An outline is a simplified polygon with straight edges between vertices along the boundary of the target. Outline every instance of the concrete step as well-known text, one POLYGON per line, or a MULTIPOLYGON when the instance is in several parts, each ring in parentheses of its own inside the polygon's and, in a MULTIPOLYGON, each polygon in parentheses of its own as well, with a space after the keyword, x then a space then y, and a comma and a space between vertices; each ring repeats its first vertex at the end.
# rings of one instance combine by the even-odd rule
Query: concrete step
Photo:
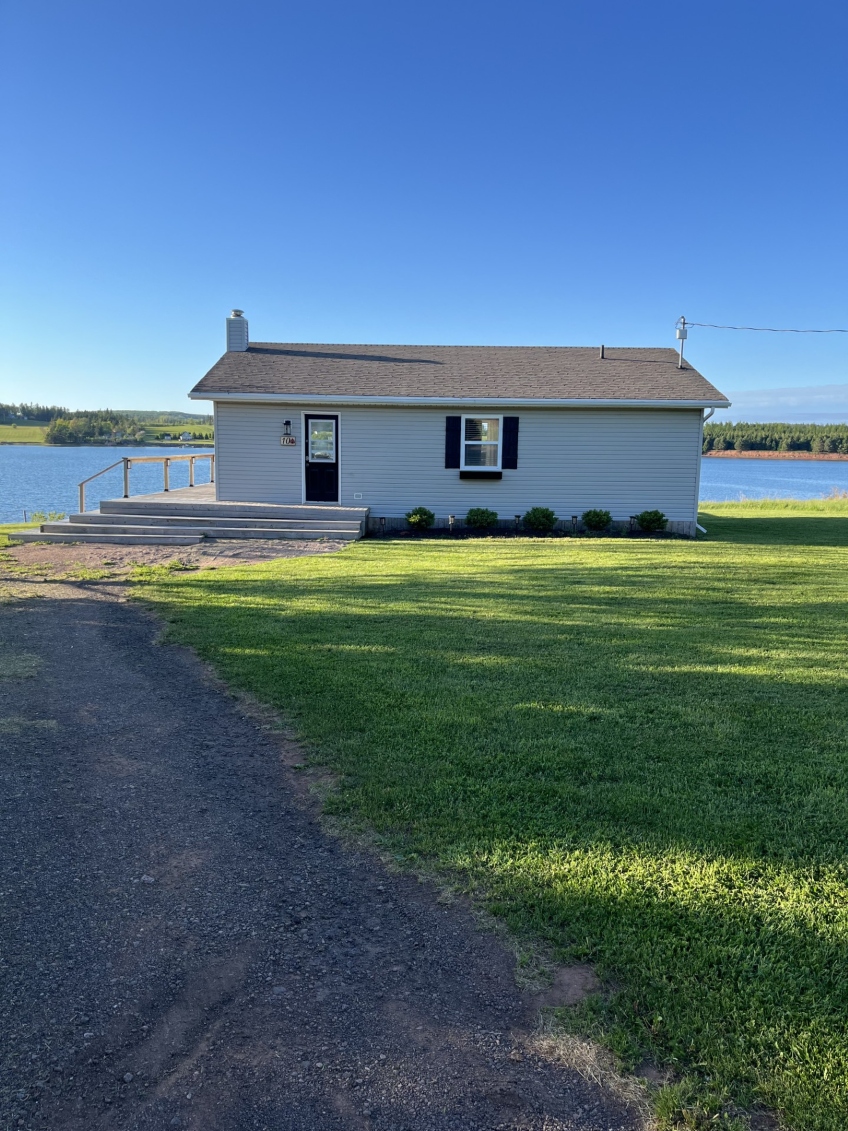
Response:
POLYGON ((88 537, 135 536, 168 538, 181 536, 196 542, 202 537, 212 539, 312 540, 322 539, 343 540, 356 540, 361 536, 358 524, 351 528, 336 528, 326 525, 319 528, 303 525, 282 529, 264 527, 236 526, 221 526, 207 520, 201 525, 182 528, 176 525, 169 525, 110 522, 58 522, 41 524, 40 531, 46 535, 60 535, 65 540, 77 536, 76 531, 88 537))
POLYGON ((336 531, 343 530, 355 534, 361 531, 361 521, 305 519, 277 519, 257 518, 252 515, 245 517, 228 517, 216 515, 207 518, 186 515, 155 512, 146 512, 139 514, 89 511, 84 514, 74 514, 68 517, 71 524, 106 526, 113 525, 122 527, 131 525, 165 527, 174 526, 182 528, 238 528, 247 527, 283 533, 307 528, 311 531, 331 530, 336 531))
POLYGON ((16 539, 26 542, 71 543, 105 543, 123 545, 152 545, 181 546, 196 545, 202 541, 202 535, 186 535, 168 534, 149 535, 136 533, 130 534, 109 533, 105 534, 43 532, 27 531, 15 535, 16 539))
POLYGON ((130 498, 124 499, 101 500, 100 514, 143 515, 155 515, 159 517, 171 514, 178 517, 262 519, 296 520, 303 522, 315 521, 344 522, 365 522, 370 508, 311 505, 292 505, 238 502, 207 502, 193 503, 180 498, 172 504, 168 502, 130 498))

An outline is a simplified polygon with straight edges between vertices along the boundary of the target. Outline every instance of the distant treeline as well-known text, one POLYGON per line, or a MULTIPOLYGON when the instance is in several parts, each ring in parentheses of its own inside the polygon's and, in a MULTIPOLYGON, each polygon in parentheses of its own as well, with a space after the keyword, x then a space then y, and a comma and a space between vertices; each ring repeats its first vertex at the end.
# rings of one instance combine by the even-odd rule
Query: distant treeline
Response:
POLYGON ((209 414, 197 414, 174 411, 175 412, 164 412, 145 410, 127 410, 127 415, 144 425, 188 425, 211 426, 213 422, 213 416, 209 414))
POLYGON ((807 451, 824 454, 829 453, 848 454, 848 424, 801 424, 779 423, 750 424, 742 422, 737 424, 725 423, 709 423, 704 426, 703 452, 728 450, 797 451, 807 451))
POLYGON ((143 441, 147 429, 159 430, 170 425, 178 432, 185 430, 191 431, 193 439, 212 439, 212 433, 206 430, 212 423, 212 416, 208 415, 173 412, 93 410, 70 411, 67 407, 32 404, 0 404, 0 423, 36 425, 46 425, 44 439, 47 444, 80 444, 127 440, 143 441), (201 425, 205 430, 195 432, 191 426, 201 425))
POLYGON ((35 404, 6 404, 0 403, 0 423, 26 423, 45 424, 56 418, 70 415, 69 410, 62 406, 50 406, 35 404))
POLYGON ((49 444, 81 444, 107 440, 140 437, 143 429, 133 418, 121 413, 104 410, 79 412, 72 415, 59 416, 51 420, 45 434, 45 442, 49 444))
MULTIPOLYGON (((68 417, 57 417, 50 422, 44 437, 47 444, 75 444, 129 441, 162 440, 164 431, 162 423, 141 422, 133 415, 107 410, 94 412, 80 412, 68 417)), ((166 437, 176 439, 184 432, 188 432, 193 440, 212 440, 212 431, 198 431, 186 427, 185 423, 172 424, 173 434, 164 433, 166 437)))

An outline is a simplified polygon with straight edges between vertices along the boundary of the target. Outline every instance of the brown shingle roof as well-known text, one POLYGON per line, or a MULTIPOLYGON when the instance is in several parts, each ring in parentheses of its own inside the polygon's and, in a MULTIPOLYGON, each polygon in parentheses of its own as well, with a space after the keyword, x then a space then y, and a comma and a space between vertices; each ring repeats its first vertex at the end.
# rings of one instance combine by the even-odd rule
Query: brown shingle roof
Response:
POLYGON ((409 398, 420 399, 580 401, 726 403, 726 398, 688 363, 678 370, 676 350, 661 348, 607 348, 604 360, 596 347, 398 346, 386 345, 336 345, 255 343, 245 352, 226 352, 189 394, 199 399, 245 396, 252 398, 370 398, 381 401, 409 398))

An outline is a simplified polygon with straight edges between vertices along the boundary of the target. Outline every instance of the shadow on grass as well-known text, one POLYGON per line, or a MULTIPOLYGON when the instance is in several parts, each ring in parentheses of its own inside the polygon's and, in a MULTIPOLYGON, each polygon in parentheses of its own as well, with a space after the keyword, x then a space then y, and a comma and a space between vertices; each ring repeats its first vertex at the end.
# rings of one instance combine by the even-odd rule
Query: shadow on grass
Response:
POLYGON ((340 775, 329 809, 370 826, 400 860, 425 860, 454 872, 491 899, 517 930, 543 935, 565 957, 591 960, 622 989, 609 1008, 632 1042, 662 1060, 696 1067, 718 1087, 783 1108, 796 1128, 841 1129, 848 1088, 848 1043, 839 1021, 848 1009, 848 986, 835 976, 848 956, 848 769, 844 656, 846 580, 826 548, 845 546, 844 520, 715 517, 729 532, 721 554, 692 543, 506 544, 502 551, 451 545, 360 547, 336 557, 160 583, 146 593, 172 622, 175 637, 197 648, 230 681, 285 712, 317 757, 340 775), (793 547, 823 546, 823 554, 797 555, 793 547), (764 533, 777 522, 783 543, 764 533))
POLYGON ((175 618, 178 632, 240 684, 301 721, 303 732, 345 771, 372 776, 379 762, 379 789, 406 782, 412 766, 425 764, 456 801, 461 778, 474 787, 450 818, 474 827, 537 837, 563 804, 583 833, 623 843, 649 834, 699 851, 766 854, 785 860, 806 856, 842 860, 848 839, 848 818, 840 804, 848 787, 848 759, 843 758, 845 681, 843 653, 845 586, 812 602, 796 567, 778 563, 753 580, 729 577, 723 563, 710 576, 681 569, 659 581, 655 570, 537 566, 530 584, 527 569, 500 568, 491 576, 393 575, 372 559, 376 573, 307 578, 202 576, 160 586, 160 607, 175 618), (345 737, 350 726, 371 745, 366 767, 362 750, 345 737))
POLYGON ((670 875, 671 860, 636 860, 602 855, 603 868, 594 864, 590 845, 552 871, 540 850, 517 861, 507 845, 496 857, 479 859, 469 876, 491 892, 489 906, 520 935, 544 939, 567 960, 592 961, 606 981, 608 992, 575 1010, 585 1030, 609 1041, 629 1066, 647 1053, 680 1073, 697 1066, 702 1076, 702 1096, 720 1102, 729 1095, 747 1108, 760 1104, 781 1113, 786 1127, 833 1131, 844 1127, 848 1118, 848 1071, 844 1019, 848 1005, 848 987, 842 973, 848 952, 844 929, 835 929, 824 915, 815 923, 799 911, 795 916, 778 900, 763 899, 763 874, 746 886, 728 873, 708 875, 691 860, 692 878, 702 885, 689 890, 670 875), (564 950, 563 939, 579 940, 564 950))
POLYGON ((816 516, 800 517, 789 514, 785 516, 770 515, 761 517, 746 515, 739 517, 703 509, 699 512, 699 523, 707 529, 706 540, 713 542, 720 541, 743 545, 804 546, 848 546, 848 513, 843 517, 816 516))

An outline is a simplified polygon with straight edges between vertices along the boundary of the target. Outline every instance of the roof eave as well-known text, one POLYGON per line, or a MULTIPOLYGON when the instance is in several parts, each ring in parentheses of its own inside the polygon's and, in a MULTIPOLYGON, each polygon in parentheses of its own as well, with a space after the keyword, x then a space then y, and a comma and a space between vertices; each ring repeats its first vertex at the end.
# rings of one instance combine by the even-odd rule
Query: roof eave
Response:
POLYGON ((467 406, 540 408, 668 408, 683 409, 728 408, 731 402, 725 398, 702 399, 612 398, 425 397, 411 396, 308 394, 239 393, 235 392, 204 392, 194 389, 188 395, 191 400, 228 401, 233 402, 302 405, 325 404, 359 406, 467 406))

